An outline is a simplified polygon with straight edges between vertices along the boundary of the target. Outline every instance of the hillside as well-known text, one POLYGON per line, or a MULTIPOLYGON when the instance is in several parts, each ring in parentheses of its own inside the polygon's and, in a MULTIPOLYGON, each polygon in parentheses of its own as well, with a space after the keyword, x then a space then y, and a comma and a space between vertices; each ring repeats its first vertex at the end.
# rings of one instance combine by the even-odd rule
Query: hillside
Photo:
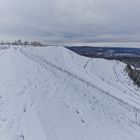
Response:
POLYGON ((76 54, 65 48, 59 46, 57 47, 41 47, 37 48, 29 47, 27 48, 17 47, 0 50, 0 119, 0 140, 94 140, 136 140, 140 139, 140 89, 135 86, 125 71, 126 64, 116 61, 83 57, 76 54))

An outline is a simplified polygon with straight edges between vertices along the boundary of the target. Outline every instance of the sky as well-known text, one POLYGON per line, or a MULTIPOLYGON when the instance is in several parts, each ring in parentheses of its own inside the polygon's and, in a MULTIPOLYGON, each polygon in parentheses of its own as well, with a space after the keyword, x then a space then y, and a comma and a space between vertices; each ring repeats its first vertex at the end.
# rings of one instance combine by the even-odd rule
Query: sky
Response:
POLYGON ((12 40, 21 38, 25 40, 32 40, 55 41, 89 41, 94 42, 99 41, 97 42, 108 41, 140 41, 140 0, 0 0, 0 40, 12 40))

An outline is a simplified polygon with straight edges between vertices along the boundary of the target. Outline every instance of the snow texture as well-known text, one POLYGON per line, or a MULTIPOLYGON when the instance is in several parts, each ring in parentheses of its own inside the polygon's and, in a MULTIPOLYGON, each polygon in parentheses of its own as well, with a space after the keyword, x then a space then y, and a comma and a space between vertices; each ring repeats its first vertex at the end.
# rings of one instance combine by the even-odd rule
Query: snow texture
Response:
POLYGON ((2 49, 0 51, 0 140, 94 140, 140 140, 140 89, 135 86, 125 71, 126 64, 116 61, 112 61, 101 59, 89 58, 80 56, 60 46, 56 47, 49 46, 51 47, 41 47, 37 48, 33 47, 14 47, 2 49))

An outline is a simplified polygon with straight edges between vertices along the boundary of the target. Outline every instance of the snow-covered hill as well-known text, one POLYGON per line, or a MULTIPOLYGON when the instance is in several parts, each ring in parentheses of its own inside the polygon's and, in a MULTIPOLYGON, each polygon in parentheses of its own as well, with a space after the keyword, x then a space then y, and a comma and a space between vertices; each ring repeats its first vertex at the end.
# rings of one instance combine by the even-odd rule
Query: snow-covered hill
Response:
POLYGON ((125 71, 125 64, 117 61, 110 61, 102 59, 92 59, 80 56, 62 47, 58 46, 58 47, 35 48, 31 47, 26 48, 16 47, 0 50, 0 140, 94 140, 140 140, 140 91, 128 77, 125 71))

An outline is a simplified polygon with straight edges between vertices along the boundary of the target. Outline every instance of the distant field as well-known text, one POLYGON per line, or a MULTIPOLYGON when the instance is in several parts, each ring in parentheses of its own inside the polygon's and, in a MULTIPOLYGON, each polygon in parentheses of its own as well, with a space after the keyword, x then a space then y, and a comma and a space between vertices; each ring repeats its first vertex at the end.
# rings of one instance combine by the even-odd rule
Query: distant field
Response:
POLYGON ((99 42, 101 43, 97 42, 95 43, 89 42, 46 42, 46 44, 51 45, 67 46, 80 46, 78 47, 83 46, 98 47, 112 47, 127 48, 140 48, 140 42, 99 42))

